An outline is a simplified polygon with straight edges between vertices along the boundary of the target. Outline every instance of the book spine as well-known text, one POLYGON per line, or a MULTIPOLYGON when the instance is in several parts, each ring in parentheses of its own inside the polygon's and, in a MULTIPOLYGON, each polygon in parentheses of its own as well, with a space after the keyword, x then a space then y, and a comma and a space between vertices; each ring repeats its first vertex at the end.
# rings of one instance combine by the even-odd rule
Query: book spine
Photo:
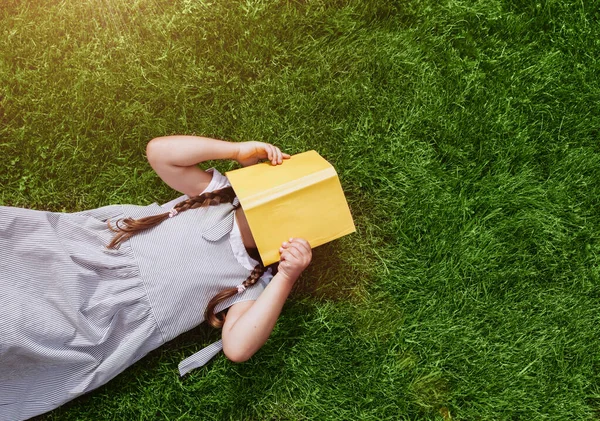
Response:
POLYGON ((242 206, 247 210, 261 206, 267 203, 301 190, 312 186, 327 179, 338 176, 333 167, 329 167, 284 184, 252 196, 246 197, 242 206))

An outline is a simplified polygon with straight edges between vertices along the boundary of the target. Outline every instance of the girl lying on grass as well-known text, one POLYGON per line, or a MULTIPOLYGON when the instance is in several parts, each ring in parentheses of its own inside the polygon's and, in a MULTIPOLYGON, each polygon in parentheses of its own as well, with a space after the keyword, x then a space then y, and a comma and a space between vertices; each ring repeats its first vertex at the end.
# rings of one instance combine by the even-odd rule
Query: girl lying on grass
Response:
POLYGON ((257 142, 232 143, 194 136, 174 136, 154 139, 148 144, 147 155, 151 166, 168 185, 186 195, 164 207, 154 204, 148 206, 114 205, 77 213, 56 213, 0 206, 0 268, 3 284, 0 300, 0 421, 26 419, 53 409, 70 400, 104 384, 155 348, 206 320, 213 326, 222 328, 222 339, 182 362, 179 367, 181 375, 202 365, 222 349, 230 360, 240 362, 249 359, 267 340, 295 281, 311 261, 311 248, 307 241, 296 237, 283 242, 280 249, 281 258, 275 275, 260 263, 253 237, 241 207, 227 179, 216 170, 203 171, 196 165, 206 160, 235 159, 245 167, 266 158, 275 166, 290 157, 273 145, 257 142))

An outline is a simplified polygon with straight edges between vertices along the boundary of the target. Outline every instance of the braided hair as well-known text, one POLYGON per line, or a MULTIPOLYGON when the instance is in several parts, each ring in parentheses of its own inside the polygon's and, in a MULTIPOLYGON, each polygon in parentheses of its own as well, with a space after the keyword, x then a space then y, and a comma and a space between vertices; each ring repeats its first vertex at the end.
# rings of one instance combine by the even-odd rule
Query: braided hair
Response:
MULTIPOLYGON (((115 228, 112 227, 109 219, 108 226, 111 231, 117 233, 106 247, 110 249, 115 249, 119 247, 121 243, 130 238, 137 233, 156 226, 165 220, 177 214, 187 210, 205 206, 216 206, 222 203, 232 203, 236 196, 232 187, 226 187, 226 188, 215 190, 211 192, 206 192, 177 203, 171 210, 161 214, 135 219, 128 217, 129 218, 120 219, 115 222, 115 228)), ((214 313, 216 306, 223 301, 243 291, 257 282, 267 269, 260 262, 254 268, 248 278, 238 286, 221 291, 210 300, 206 309, 205 318, 210 325, 216 328, 222 328, 225 319, 224 311, 217 314, 214 313)))
POLYGON ((121 243, 141 231, 154 227, 175 214, 183 212, 187 210, 205 206, 215 206, 224 203, 232 203, 236 196, 232 186, 210 192, 206 192, 182 201, 176 204, 172 210, 161 214, 140 218, 139 219, 127 218, 117 220, 115 224, 116 228, 112 227, 110 221, 108 221, 108 226, 110 230, 117 233, 106 247, 112 249, 118 248, 121 243))
POLYGON ((223 312, 215 313, 215 309, 218 304, 227 299, 234 296, 238 293, 255 284, 264 273, 266 269, 260 262, 252 271, 246 280, 241 284, 239 286, 223 290, 211 299, 207 306, 205 314, 205 318, 210 325, 216 328, 220 328, 223 326, 225 319, 223 312))

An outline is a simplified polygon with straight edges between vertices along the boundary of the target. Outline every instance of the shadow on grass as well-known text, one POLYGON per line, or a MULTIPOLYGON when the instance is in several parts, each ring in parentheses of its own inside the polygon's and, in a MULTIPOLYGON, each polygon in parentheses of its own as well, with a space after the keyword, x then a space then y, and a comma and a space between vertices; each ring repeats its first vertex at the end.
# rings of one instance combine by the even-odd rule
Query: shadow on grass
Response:
POLYGON ((354 264, 351 260, 345 259, 345 254, 339 251, 339 241, 320 246, 313 251, 313 260, 295 285, 291 295, 291 299, 299 299, 310 298, 322 301, 352 300, 359 297, 365 285, 369 284, 370 276, 354 264))
POLYGON ((372 251, 373 249, 372 238, 367 238, 367 227, 371 218, 372 204, 368 199, 368 197, 347 192, 347 200, 353 204, 351 210, 356 228, 356 232, 320 246, 313 249, 313 258, 311 263, 296 283, 290 297, 294 299, 310 298, 320 302, 327 301, 338 301, 342 300, 355 301, 362 299, 370 284, 372 284, 377 265, 377 258, 372 251))

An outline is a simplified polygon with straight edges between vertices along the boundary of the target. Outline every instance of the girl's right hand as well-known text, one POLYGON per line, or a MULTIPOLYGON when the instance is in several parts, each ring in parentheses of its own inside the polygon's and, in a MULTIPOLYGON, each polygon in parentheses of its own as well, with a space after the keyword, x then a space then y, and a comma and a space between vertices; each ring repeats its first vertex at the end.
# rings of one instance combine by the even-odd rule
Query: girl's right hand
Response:
POLYGON ((243 166, 253 165, 264 159, 268 159, 272 165, 277 165, 282 163, 284 159, 290 158, 290 154, 282 153, 279 148, 273 145, 266 143, 254 141, 248 141, 239 143, 238 144, 238 150, 237 155, 235 158, 238 163, 243 166))
POLYGON ((283 242, 279 251, 281 255, 278 270, 278 274, 281 274, 286 277, 289 281, 294 282, 299 277, 302 272, 309 264, 312 258, 312 252, 310 244, 305 239, 299 238, 290 238, 289 242, 283 242))

